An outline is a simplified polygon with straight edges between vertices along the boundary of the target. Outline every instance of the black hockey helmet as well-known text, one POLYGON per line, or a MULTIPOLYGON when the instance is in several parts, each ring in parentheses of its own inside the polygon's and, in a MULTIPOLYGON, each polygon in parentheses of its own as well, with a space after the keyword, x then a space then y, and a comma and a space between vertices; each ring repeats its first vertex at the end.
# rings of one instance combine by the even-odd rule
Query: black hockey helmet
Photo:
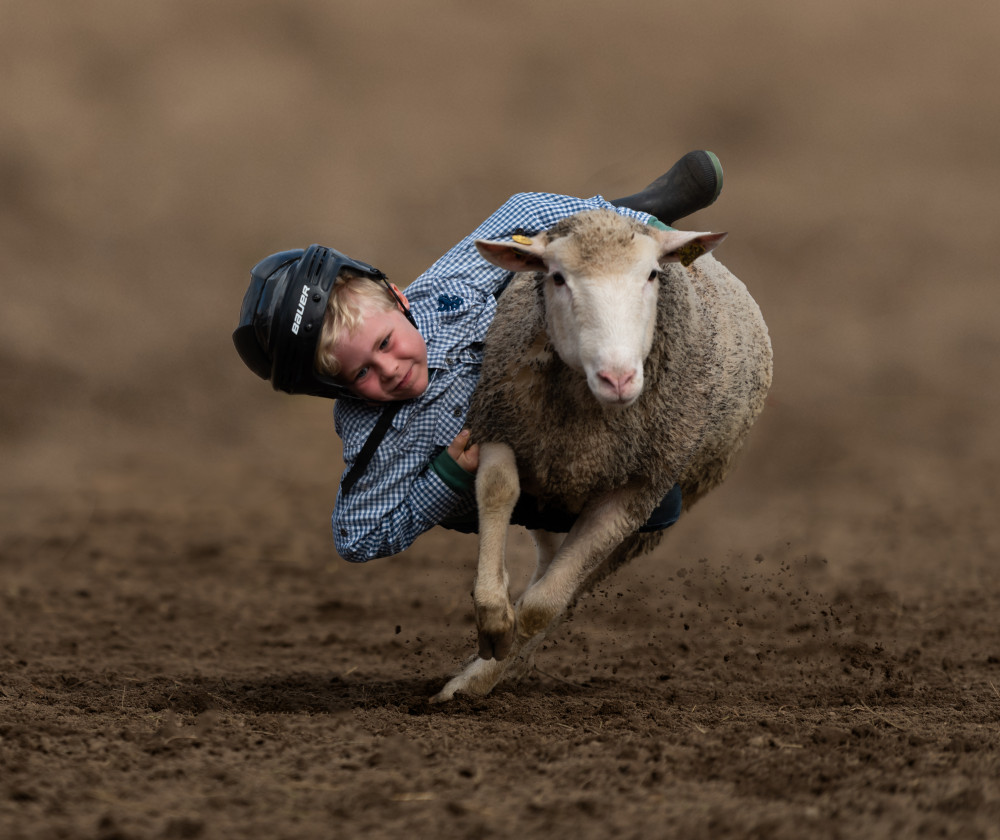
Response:
POLYGON ((292 250, 275 253, 262 260, 253 267, 249 286, 242 302, 239 324, 233 334, 234 344, 244 363, 260 377, 271 382, 275 390, 332 398, 355 397, 347 388, 315 370, 314 361, 328 299, 338 275, 344 269, 384 284, 400 304, 407 318, 415 325, 412 315, 393 290, 383 272, 367 264, 354 260, 335 250, 314 244, 304 251, 292 250))

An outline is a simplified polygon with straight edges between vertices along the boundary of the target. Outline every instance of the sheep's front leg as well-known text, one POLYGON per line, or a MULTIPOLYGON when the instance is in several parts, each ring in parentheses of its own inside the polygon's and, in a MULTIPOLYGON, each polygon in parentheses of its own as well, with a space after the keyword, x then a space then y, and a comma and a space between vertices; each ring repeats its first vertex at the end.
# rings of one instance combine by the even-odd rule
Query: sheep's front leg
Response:
POLYGON ((502 660, 510 651, 514 636, 515 616, 508 590, 509 578, 505 561, 506 538, 513 509, 521 492, 513 450, 505 444, 485 443, 480 446, 480 457, 476 480, 476 493, 479 516, 479 553, 474 595, 480 657, 485 660, 493 659, 502 660))
MULTIPOLYGON (((515 635, 513 646, 504 659, 476 656, 431 699, 432 703, 446 702, 458 694, 486 696, 501 679, 508 675, 518 679, 532 670, 535 649, 545 635, 536 635, 530 646, 521 648, 515 635)), ((532 531, 531 535, 536 545, 537 557, 536 568, 529 586, 538 580, 545 574, 555 554, 562 535, 541 531, 532 531)))

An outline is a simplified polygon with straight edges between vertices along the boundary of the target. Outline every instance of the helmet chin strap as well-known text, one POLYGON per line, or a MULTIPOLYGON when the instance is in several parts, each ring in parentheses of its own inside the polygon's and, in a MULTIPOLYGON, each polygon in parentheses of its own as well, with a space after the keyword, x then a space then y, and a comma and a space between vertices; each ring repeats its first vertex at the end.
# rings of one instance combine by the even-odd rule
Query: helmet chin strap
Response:
POLYGON ((411 323, 413 327, 418 329, 415 319, 407 305, 403 301, 392 284, 388 280, 387 276, 378 270, 378 277, 383 283, 396 302, 406 318, 411 323))
POLYGON ((351 468, 344 476, 341 483, 341 494, 346 497, 364 472, 375 452, 388 430, 394 417, 403 405, 403 401, 397 401, 386 404, 351 468))

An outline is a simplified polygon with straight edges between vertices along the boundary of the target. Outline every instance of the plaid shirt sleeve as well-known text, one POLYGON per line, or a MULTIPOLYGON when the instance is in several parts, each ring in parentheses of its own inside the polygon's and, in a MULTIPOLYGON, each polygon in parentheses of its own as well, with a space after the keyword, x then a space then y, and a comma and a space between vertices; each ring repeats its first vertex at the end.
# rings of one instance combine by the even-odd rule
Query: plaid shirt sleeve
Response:
MULTIPOLYGON (((612 206, 599 196, 587 200, 543 193, 523 193, 514 196, 405 289, 413 313, 428 349, 429 385, 424 394, 401 408, 361 478, 346 498, 339 492, 331 520, 337 552, 348 561, 361 562, 398 553, 409 547, 417 537, 449 516, 467 513, 475 509, 474 493, 454 492, 430 466, 432 459, 448 446, 461 429, 478 379, 485 336, 496 310, 495 296, 512 275, 484 260, 475 249, 474 239, 505 239, 520 230, 530 235, 546 230, 562 218, 587 209, 607 207, 647 223, 648 214, 612 206)), ((345 465, 350 469, 382 409, 356 400, 338 400, 335 407, 336 430, 342 439, 345 465)))
MULTIPOLYGON (((332 516, 333 535, 338 553, 350 562, 361 562, 402 552, 420 535, 449 515, 472 511, 475 506, 473 493, 460 494, 453 491, 431 467, 431 460, 451 442, 461 429, 479 373, 479 359, 466 356, 447 368, 433 371, 427 390, 422 396, 401 408, 366 469, 347 497, 340 491, 332 516)), ((381 409, 349 400, 338 400, 335 409, 337 428, 344 441, 344 461, 349 468, 363 445, 381 409)))
POLYGON ((600 196, 584 199, 548 193, 520 193, 511 197, 501 207, 428 269, 413 285, 444 280, 459 279, 494 295, 509 278, 511 274, 485 261, 475 248, 474 241, 478 239, 507 239, 517 232, 533 235, 548 229, 567 216, 590 209, 607 208, 645 223, 652 219, 648 214, 626 208, 615 207, 600 196))

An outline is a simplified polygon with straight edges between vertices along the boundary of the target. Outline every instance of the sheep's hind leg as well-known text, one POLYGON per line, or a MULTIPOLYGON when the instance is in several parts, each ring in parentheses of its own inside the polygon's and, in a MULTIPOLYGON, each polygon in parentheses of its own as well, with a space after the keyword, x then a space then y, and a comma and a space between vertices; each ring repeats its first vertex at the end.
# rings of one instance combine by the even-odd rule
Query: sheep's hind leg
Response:
POLYGON ((623 490, 607 496, 584 511, 576 522, 543 576, 528 588, 518 601, 518 641, 523 645, 539 634, 544 635, 556 626, 586 586, 588 581, 636 526, 625 513, 629 490, 623 490))
POLYGON ((533 530, 529 532, 536 549, 536 565, 531 579, 526 588, 529 588, 544 576, 558 550, 563 535, 543 530, 533 530))
MULTIPOLYGON (((554 558, 565 535, 541 530, 533 530, 529 532, 536 549, 536 565, 532 576, 525 589, 526 591, 544 576, 554 558)), ((535 644, 528 647, 518 647, 517 655, 511 663, 505 675, 509 679, 520 680, 534 669, 534 653, 539 645, 535 644)), ((542 636, 547 636, 559 623, 555 622, 542 636)), ((520 599, 515 606, 515 617, 520 614, 520 599)), ((521 621, 516 618, 516 625, 521 621)))

